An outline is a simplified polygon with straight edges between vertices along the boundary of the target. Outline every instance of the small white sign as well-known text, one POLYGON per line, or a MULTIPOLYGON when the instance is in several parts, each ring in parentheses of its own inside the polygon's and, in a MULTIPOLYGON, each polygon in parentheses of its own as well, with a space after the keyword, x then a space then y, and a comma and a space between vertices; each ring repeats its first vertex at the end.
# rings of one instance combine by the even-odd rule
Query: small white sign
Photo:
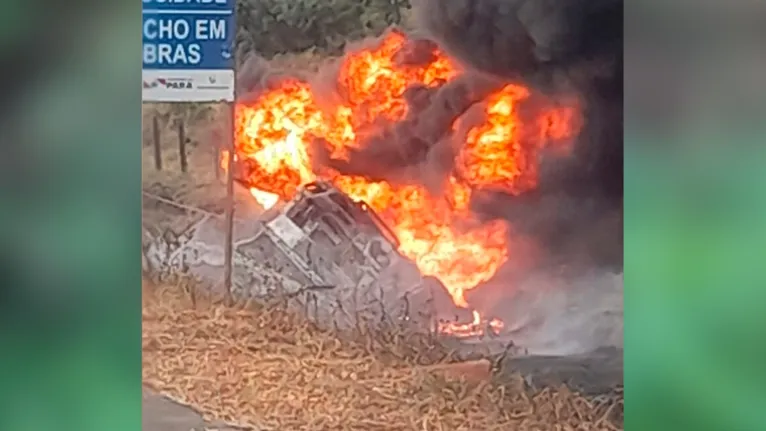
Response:
POLYGON ((222 69, 214 70, 152 70, 143 69, 142 74, 142 101, 150 102, 234 102, 234 71, 222 69))

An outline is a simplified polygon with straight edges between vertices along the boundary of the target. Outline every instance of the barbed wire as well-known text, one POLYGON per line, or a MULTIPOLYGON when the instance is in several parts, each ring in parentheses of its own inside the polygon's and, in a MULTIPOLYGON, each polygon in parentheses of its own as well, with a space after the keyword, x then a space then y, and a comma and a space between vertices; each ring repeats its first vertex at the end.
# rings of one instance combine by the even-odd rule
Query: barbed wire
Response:
MULTIPOLYGON (((224 219, 225 214, 221 213, 216 213, 206 210, 202 208, 182 203, 142 190, 142 195, 150 199, 170 205, 183 210, 194 212, 206 215, 220 219, 224 219)), ((245 221, 245 219, 240 218, 235 215, 235 220, 240 221, 245 221)))
POLYGON ((211 212, 202 208, 182 203, 142 190, 142 195, 156 201, 158 201, 183 210, 205 214, 214 217, 222 219, 225 215, 211 212))

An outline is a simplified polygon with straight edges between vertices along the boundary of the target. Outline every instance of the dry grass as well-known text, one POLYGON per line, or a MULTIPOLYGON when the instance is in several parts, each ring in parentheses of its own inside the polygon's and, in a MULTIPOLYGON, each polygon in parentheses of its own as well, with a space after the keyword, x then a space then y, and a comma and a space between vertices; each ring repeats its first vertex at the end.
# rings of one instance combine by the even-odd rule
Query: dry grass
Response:
POLYGON ((164 104, 145 104, 143 108, 144 126, 144 140, 142 144, 142 181, 144 188, 153 187, 161 183, 172 196, 166 196, 182 200, 191 201, 225 195, 223 181, 216 178, 216 172, 214 168, 215 140, 223 123, 220 114, 222 107, 212 107, 213 112, 208 116, 201 118, 185 115, 181 109, 171 110, 164 104), (186 134, 190 141, 187 146, 187 156, 188 166, 187 173, 181 173, 177 123, 182 121, 186 125, 186 134), (159 120, 161 157, 162 155, 162 170, 158 171, 155 167, 153 139, 152 134, 152 119, 155 115, 159 120))
POLYGON ((435 372, 435 368, 416 364, 409 354, 396 355, 402 346, 373 344, 371 338, 342 342, 332 334, 318 330, 300 318, 283 311, 278 307, 230 306, 187 294, 178 286, 156 286, 145 284, 143 288, 143 380, 146 385, 199 410, 210 420, 225 421, 252 429, 289 430, 603 430, 617 429, 607 419, 608 412, 566 389, 547 390, 530 397, 518 382, 497 385, 489 379, 488 367, 468 365, 469 371, 454 368, 450 373, 435 372))
MULTIPOLYGON (((187 211, 159 200, 155 197, 193 208, 199 208, 209 213, 224 214, 226 204, 225 173, 216 174, 218 155, 215 143, 223 134, 221 130, 224 123, 225 105, 197 105, 143 104, 144 128, 142 147, 142 189, 144 193, 143 205, 143 226, 156 234, 166 229, 181 230, 200 217, 200 213, 187 211), (190 139, 186 146, 187 158, 187 172, 181 172, 177 125, 181 120, 186 124, 186 136, 190 139), (156 170, 152 130, 152 119, 156 115, 159 119, 162 170, 156 170)), ((245 190, 237 186, 235 190, 235 208, 246 210, 241 214, 259 213, 261 210, 245 190)))

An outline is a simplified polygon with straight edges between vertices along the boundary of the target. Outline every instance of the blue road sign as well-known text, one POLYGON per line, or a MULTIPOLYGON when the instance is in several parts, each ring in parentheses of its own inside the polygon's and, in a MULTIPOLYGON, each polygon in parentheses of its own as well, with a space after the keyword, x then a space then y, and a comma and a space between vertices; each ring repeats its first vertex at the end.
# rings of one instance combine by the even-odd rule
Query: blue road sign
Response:
POLYGON ((142 0, 143 58, 143 70, 212 70, 233 69, 233 45, 236 28, 234 9, 236 0, 142 0))

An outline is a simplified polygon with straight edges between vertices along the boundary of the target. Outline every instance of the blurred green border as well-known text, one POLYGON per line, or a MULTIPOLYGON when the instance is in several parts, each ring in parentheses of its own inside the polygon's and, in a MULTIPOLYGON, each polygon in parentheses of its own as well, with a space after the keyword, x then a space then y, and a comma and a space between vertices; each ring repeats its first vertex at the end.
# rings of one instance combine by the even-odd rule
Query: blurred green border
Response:
MULTIPOLYGON (((748 144, 753 139, 759 142, 766 140, 765 129, 762 138, 742 133, 719 140, 710 133, 694 139, 696 146, 685 144, 687 130, 670 139, 657 136, 626 135, 625 184, 625 425, 627 430, 766 431, 766 313, 766 274, 763 270, 763 246, 766 242, 766 196, 761 182, 766 164, 766 149, 748 144)), ((712 129, 726 127, 713 124, 712 129)))
POLYGON ((29 191, 15 194, 19 202, 3 202, 4 239, 14 248, 15 268, 6 268, 15 278, 6 287, 5 324, 0 330, 0 429, 21 430, 133 431, 141 428, 141 271, 140 267, 141 185, 140 5, 136 2, 125 2, 80 13, 81 22, 72 21, 66 31, 72 31, 51 42, 65 60, 48 71, 46 80, 34 84, 17 110, 16 128, 23 131, 23 147, 34 171, 28 183, 16 185, 29 191))

